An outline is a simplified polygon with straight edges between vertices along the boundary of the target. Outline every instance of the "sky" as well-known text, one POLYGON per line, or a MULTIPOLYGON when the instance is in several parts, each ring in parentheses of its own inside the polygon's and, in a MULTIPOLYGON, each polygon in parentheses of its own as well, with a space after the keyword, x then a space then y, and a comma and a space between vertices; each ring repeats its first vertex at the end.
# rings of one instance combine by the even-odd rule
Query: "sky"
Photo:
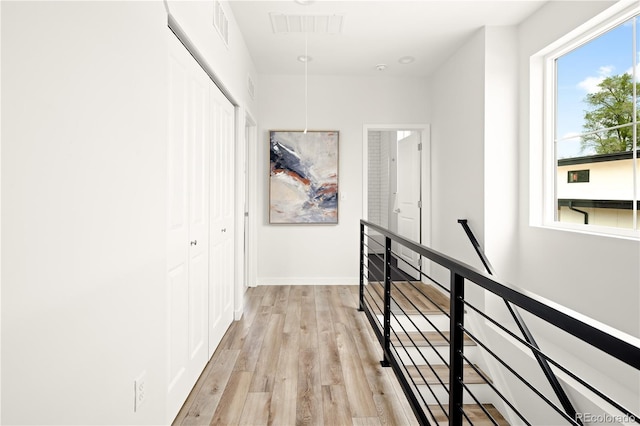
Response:
MULTIPOLYGON (((587 94, 597 92, 599 83, 606 77, 631 72, 635 55, 633 47, 633 24, 628 21, 561 57, 557 61, 558 90, 557 119, 556 135, 557 139, 562 139, 580 134, 583 130, 584 114, 588 107, 584 100, 587 94)), ((596 154, 592 151, 581 151, 579 136, 574 138, 557 142, 558 159, 596 154)), ((638 38, 636 49, 640 49, 640 38, 638 38)), ((640 27, 640 18, 636 24, 640 27)))

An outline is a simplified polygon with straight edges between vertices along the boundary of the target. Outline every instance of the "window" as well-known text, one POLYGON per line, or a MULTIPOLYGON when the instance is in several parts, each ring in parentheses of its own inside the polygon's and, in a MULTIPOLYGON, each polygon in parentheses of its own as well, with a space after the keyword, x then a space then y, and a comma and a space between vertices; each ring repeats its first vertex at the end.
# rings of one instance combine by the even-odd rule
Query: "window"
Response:
POLYGON ((568 172, 567 182, 570 183, 582 183, 589 182, 589 170, 576 170, 572 171, 568 172))
POLYGON ((548 224, 556 227, 588 230, 606 234, 639 236, 640 225, 639 206, 640 192, 639 127, 640 109, 640 7, 634 6, 633 10, 628 10, 614 19, 570 42, 546 57, 547 110, 554 112, 546 116, 546 148, 549 152, 546 178, 553 183, 547 186, 545 205, 550 209, 545 214, 548 224), (574 208, 578 206, 584 206, 581 212, 574 208))

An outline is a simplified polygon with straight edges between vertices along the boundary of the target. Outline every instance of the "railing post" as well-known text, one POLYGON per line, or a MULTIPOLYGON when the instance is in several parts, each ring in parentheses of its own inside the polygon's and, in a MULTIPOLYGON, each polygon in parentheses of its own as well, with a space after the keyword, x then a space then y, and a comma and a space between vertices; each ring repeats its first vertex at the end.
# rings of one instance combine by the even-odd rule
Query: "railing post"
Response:
POLYGON ((391 239, 386 236, 385 241, 384 270, 384 304, 383 345, 383 360, 381 364, 386 367, 390 365, 388 355, 390 352, 390 338, 391 296, 391 239))
POLYGON ((365 259, 364 252, 364 238, 365 234, 364 229, 364 225, 361 221, 360 226, 360 269, 359 292, 359 306, 358 311, 364 311, 364 257, 365 259))
POLYGON ((463 384, 462 386, 463 374, 463 345, 464 333, 462 329, 464 325, 464 278, 456 273, 451 271, 450 317, 450 355, 449 400, 449 425, 453 425, 457 426, 462 424, 463 384))

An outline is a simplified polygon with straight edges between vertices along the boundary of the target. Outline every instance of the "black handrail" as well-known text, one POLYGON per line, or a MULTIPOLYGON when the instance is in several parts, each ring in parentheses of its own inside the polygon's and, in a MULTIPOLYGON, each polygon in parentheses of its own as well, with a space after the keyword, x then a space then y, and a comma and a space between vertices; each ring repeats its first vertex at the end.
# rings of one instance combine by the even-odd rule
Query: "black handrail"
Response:
MULTIPOLYGON (((506 299, 503 299, 512 317, 527 343, 533 347, 532 352, 549 383, 568 416, 576 420, 577 423, 582 424, 581 420, 577 417, 577 413, 573 405, 547 361, 540 353, 540 348, 526 324, 516 308, 511 305, 506 299)), ((479 242, 470 228, 466 219, 459 219, 458 222, 464 230, 486 269, 489 274, 495 276, 495 272, 479 242)))
POLYGON ((481 287, 522 308, 544 320, 561 328, 566 332, 611 356, 636 369, 640 369, 640 339, 623 332, 526 290, 498 281, 493 277, 469 265, 429 248, 407 239, 371 222, 361 220, 362 224, 414 251, 418 254, 435 262, 481 287))
MULTIPOLYGON (((434 250, 416 243, 373 223, 360 220, 360 271, 360 308, 366 315, 383 347, 384 356, 383 363, 390 364, 399 381, 420 424, 430 424, 425 409, 433 416, 432 409, 426 403, 423 394, 417 391, 418 382, 403 373, 409 373, 399 360, 395 345, 391 343, 391 334, 398 338, 394 327, 389 334, 390 319, 384 318, 384 325, 369 307, 375 292, 364 286, 365 269, 371 273, 365 261, 369 256, 364 252, 369 246, 364 243, 366 235, 365 228, 385 237, 385 267, 383 283, 374 279, 369 274, 369 282, 384 286, 384 294, 380 295, 384 305, 383 309, 373 300, 380 314, 393 315, 394 325, 398 321, 390 305, 392 287, 401 292, 398 286, 391 281, 390 274, 392 252, 388 249, 392 241, 449 270, 451 275, 449 315, 451 320, 450 333, 449 388, 445 389, 449 394, 449 408, 445 413, 451 425, 458 425, 463 417, 470 421, 463 407, 460 390, 462 385, 466 392, 470 392, 460 372, 461 359, 469 362, 460 343, 467 330, 464 325, 464 317, 467 307, 472 309, 491 321, 519 342, 539 354, 556 367, 580 383, 634 421, 640 423, 640 417, 602 393, 531 345, 479 311, 464 298, 464 286, 474 284, 504 299, 507 303, 520 308, 626 364, 636 370, 640 370, 640 339, 629 335, 539 296, 501 281, 491 275, 434 250), (364 293, 368 294, 366 302, 364 293)), ((563 407, 557 406, 545 397, 527 382, 523 383, 570 424, 580 425, 580 415, 571 416, 563 411, 563 407)), ((499 397, 528 425, 522 414, 513 407, 503 394, 497 393, 499 397)), ((447 289, 420 270, 421 275, 446 290, 447 289)), ((523 380, 519 375, 515 374, 516 379, 523 380)), ((482 344, 474 338, 475 343, 482 344)))

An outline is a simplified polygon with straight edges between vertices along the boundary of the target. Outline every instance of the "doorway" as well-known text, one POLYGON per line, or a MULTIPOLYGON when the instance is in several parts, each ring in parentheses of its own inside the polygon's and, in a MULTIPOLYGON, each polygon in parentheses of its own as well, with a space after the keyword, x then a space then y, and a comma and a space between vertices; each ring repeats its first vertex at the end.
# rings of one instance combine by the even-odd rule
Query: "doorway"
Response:
POLYGON ((251 115, 248 112, 245 117, 244 164, 244 207, 243 205, 244 240, 243 290, 243 294, 248 287, 255 287, 256 283, 255 271, 256 253, 254 253, 255 245, 251 243, 256 241, 256 220, 255 216, 256 212, 256 186, 257 176, 255 172, 257 168, 256 154, 257 124, 251 115))
MULTIPOLYGON (((364 160, 363 165, 363 215, 365 219, 415 242, 426 245, 430 243, 430 155, 429 125, 378 125, 364 126, 363 139, 364 160)), ((397 273, 391 279, 420 279, 417 271, 421 266, 421 260, 417 254, 404 248, 393 245, 392 250, 395 254, 393 262, 397 264, 397 273)), ((379 254, 383 253, 384 242, 381 236, 372 235, 368 250, 379 254)))

